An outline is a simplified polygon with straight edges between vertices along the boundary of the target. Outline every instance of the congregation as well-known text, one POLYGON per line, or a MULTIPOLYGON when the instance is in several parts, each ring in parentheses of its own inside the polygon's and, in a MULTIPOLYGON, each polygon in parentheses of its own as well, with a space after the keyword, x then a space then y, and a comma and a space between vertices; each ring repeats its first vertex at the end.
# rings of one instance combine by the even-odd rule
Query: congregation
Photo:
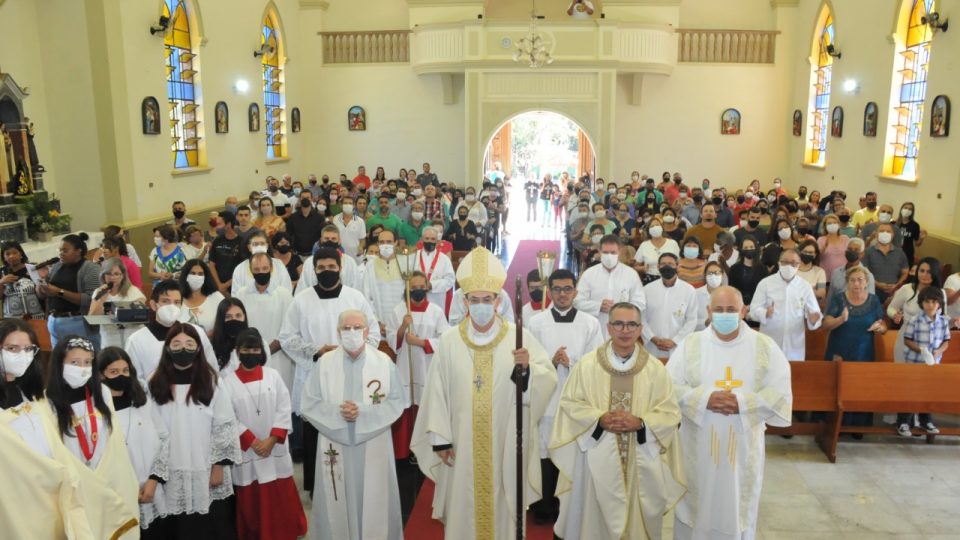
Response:
MULTIPOLYGON (((190 220, 186 201, 173 201, 170 220, 154 229, 154 245, 134 247, 122 226, 105 227, 101 246, 88 246, 84 232, 63 237, 57 263, 35 266, 17 242, 2 244, 3 320, 0 324, 0 442, 30 449, 10 459, 25 476, 11 495, 42 519, 25 519, 10 526, 20 538, 403 538, 396 463, 410 459, 436 486, 432 515, 444 523, 446 538, 507 538, 514 529, 513 507, 530 505, 536 523, 551 524, 559 538, 660 538, 664 516, 673 508, 675 538, 753 538, 758 522, 765 426, 789 426, 792 416, 789 362, 808 360, 807 331, 829 330, 824 360, 874 361, 874 334, 898 331, 895 358, 904 363, 939 364, 960 321, 960 272, 944 277, 941 260, 918 256, 926 236, 913 203, 882 200, 874 191, 854 196, 799 187, 792 194, 778 177, 765 189, 757 179, 744 186, 689 185, 680 172, 663 172, 659 181, 635 171, 623 183, 565 173, 537 180, 490 174, 477 186, 445 182, 425 163, 389 179, 381 166, 371 179, 362 165, 355 175, 268 178, 243 201, 231 196, 204 224, 190 220), (550 274, 526 273, 527 301, 518 307, 504 291, 507 226, 517 229, 525 222, 563 232, 565 262, 550 274), (141 304, 150 312, 145 324, 98 319, 141 304), (523 462, 512 456, 517 421, 524 425, 523 462), (49 364, 41 367, 38 329, 49 333, 49 364), (525 211, 508 212, 513 187, 525 197, 525 211), (514 413, 514 384, 523 390, 524 419, 514 413), (527 474, 519 502, 514 469, 527 474), (302 485, 294 481, 294 461, 303 463, 302 485), (413 257, 415 272, 405 272, 400 257, 413 257), (313 500, 304 510, 300 490, 313 500)), ((930 413, 905 410, 894 419, 899 436, 939 432, 930 413)), ((846 414, 844 423, 870 425, 872 413, 846 414)))

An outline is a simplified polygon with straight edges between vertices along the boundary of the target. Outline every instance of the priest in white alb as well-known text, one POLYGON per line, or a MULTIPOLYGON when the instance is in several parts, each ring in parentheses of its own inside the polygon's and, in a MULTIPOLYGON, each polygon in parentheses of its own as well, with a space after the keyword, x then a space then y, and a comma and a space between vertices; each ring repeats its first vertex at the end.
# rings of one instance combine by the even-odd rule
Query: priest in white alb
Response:
POLYGON ((578 286, 578 294, 575 304, 579 310, 596 316, 600 323, 604 339, 609 338, 606 324, 609 318, 609 310, 615 303, 625 301, 635 304, 642 312, 646 305, 644 289, 638 274, 634 269, 619 262, 619 252, 622 242, 619 236, 610 234, 600 239, 600 252, 601 264, 590 267, 581 274, 578 286))
POLYGON ((506 275, 501 262, 486 249, 477 247, 465 257, 458 268, 457 277, 469 307, 469 317, 442 335, 430 366, 411 445, 423 473, 436 484, 432 516, 443 522, 446 540, 472 539, 501 540, 513 538, 516 532, 517 487, 516 438, 516 384, 521 384, 523 413, 522 509, 541 497, 539 438, 537 428, 555 386, 557 377, 545 351, 529 331, 522 331, 523 347, 516 349, 516 327, 496 315, 501 291, 506 275))
MULTIPOLYGON (((396 246, 395 233, 389 229, 385 229, 378 234, 379 251, 380 255, 367 261, 363 279, 363 292, 372 306, 379 321, 384 322, 396 306, 404 303, 405 286, 400 269, 400 264, 395 254, 396 246)), ((381 334, 385 328, 381 327, 381 334)))
POLYGON ((648 303, 643 313, 643 326, 642 335, 645 348, 655 357, 664 359, 669 358, 676 346, 688 335, 694 331, 697 323, 697 300, 696 289, 678 277, 677 272, 679 260, 676 254, 663 252, 658 259, 658 268, 661 278, 648 284, 643 288, 648 303))
POLYGON ((766 425, 785 427, 790 425, 792 409, 791 371, 787 359, 771 338, 749 328, 742 320, 746 312, 740 292, 729 286, 717 288, 710 297, 711 325, 705 330, 691 334, 674 352, 666 367, 674 381, 674 390, 683 415, 680 431, 685 470, 688 480, 688 493, 676 507, 674 533, 676 539, 737 540, 755 538, 764 467, 766 425))
POLYGON ((369 332, 368 319, 361 310, 345 310, 340 315, 338 325, 340 346, 321 357, 304 385, 301 406, 302 415, 320 432, 316 464, 317 473, 309 522, 309 537, 314 540, 399 540, 403 538, 403 526, 390 427, 407 405, 397 367, 387 356, 367 343, 369 332))
POLYGON ((680 414, 669 375, 661 362, 637 343, 642 329, 640 310, 632 303, 622 302, 611 307, 608 329, 612 339, 587 354, 573 367, 562 392, 550 442, 550 454, 561 473, 557 491, 561 499, 560 515, 555 527, 556 534, 565 540, 594 539, 661 539, 664 516, 685 492, 679 445, 676 437, 680 414))
POLYGON ((749 315, 751 319, 760 323, 760 332, 772 338, 790 361, 805 361, 806 328, 812 331, 819 328, 823 321, 821 309, 812 286, 804 279, 797 275, 801 261, 798 251, 794 249, 785 249, 780 254, 778 272, 763 279, 759 282, 749 307, 749 315))

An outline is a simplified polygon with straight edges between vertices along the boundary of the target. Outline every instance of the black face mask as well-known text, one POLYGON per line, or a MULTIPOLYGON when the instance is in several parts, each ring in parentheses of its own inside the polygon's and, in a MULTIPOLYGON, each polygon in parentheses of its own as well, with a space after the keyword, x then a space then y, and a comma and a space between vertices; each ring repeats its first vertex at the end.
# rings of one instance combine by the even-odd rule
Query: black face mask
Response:
POLYGON ((241 331, 248 328, 246 321, 236 320, 231 320, 227 321, 224 321, 223 326, 226 336, 232 339, 236 337, 241 331))
POLYGON ((184 349, 178 351, 174 351, 169 349, 166 351, 176 366, 184 367, 192 365, 198 353, 198 350, 191 351, 184 349))
POLYGON ((436 242, 423 242, 423 247, 425 251, 429 252, 433 252, 436 246, 436 242))
POLYGON ((723 203, 723 199, 720 197, 713 197, 712 199, 712 203, 715 205, 720 205, 723 203))
POLYGON ((663 266, 659 267, 659 271, 662 278, 668 280, 674 278, 677 274, 677 268, 670 266, 663 266))
POLYGON ((410 293, 410 297, 412 301, 417 302, 421 302, 426 298, 427 294, 427 290, 423 289, 411 289, 410 293))
POLYGON ((867 204, 867 208, 871 210, 871 211, 876 209, 877 207, 877 203, 875 202, 868 202, 867 204))
POLYGON ((694 195, 693 197, 693 201, 697 204, 699 204, 702 202, 703 198, 701 195, 694 195))
POLYGON ((302 199, 301 202, 301 208, 310 208, 311 206, 311 201, 308 199, 302 199))
POLYGON ((269 191, 273 192, 277 192, 279 189, 279 187, 277 186, 272 185, 269 187, 269 191))
POLYGON ((320 246, 326 248, 335 249, 339 249, 340 247, 338 243, 336 242, 331 241, 321 242, 320 246))
POLYGON ((742 251, 741 250, 741 254, 744 258, 749 259, 754 259, 756 255, 756 250, 754 249, 747 249, 742 251))
POLYGON ((179 210, 174 210, 173 212, 173 216, 178 220, 183 218, 185 214, 185 211, 179 210))
POLYGON ((459 220, 466 220, 467 218, 467 214, 459 213, 458 216, 459 220))
POLYGON ((807 194, 807 192, 805 191, 799 191, 798 195, 799 195, 800 198, 805 198, 807 194))
POLYGON ((747 225, 751 228, 756 228, 759 226, 760 222, 759 220, 748 220, 747 225))
POLYGON ((840 222, 844 223, 848 223, 850 220, 850 216, 848 215, 840 215, 839 218, 840 222))
POLYGON ((103 377, 102 382, 112 390, 122 392, 127 392, 131 387, 132 378, 128 375, 121 375, 114 378, 109 378, 103 377))
POLYGON ((277 251, 282 254, 285 254, 290 252, 292 248, 291 245, 287 244, 288 245, 280 245, 275 247, 276 251, 277 251))
POLYGON ((739 204, 743 204, 745 201, 745 197, 743 196, 738 196, 737 199, 737 203, 739 204))
POLYGON ((852 250, 848 250, 844 252, 847 262, 851 263, 857 261, 861 254, 857 251, 852 250))
POLYGON ((324 289, 333 289, 340 280, 340 276, 339 272, 331 270, 326 270, 317 273, 318 284, 324 289))
POLYGON ((267 272, 265 273, 254 273, 253 276, 256 284, 260 286, 264 286, 268 285, 270 281, 271 273, 267 272))
POLYGON ((682 183, 682 178, 676 178, 673 180, 675 184, 680 185, 678 184, 682 183))
POLYGON ((815 256, 810 254, 804 253, 800 253, 800 257, 803 264, 810 264, 814 262, 815 256))
POLYGON ((245 368, 252 369, 260 365, 263 354, 261 353, 238 353, 238 358, 240 362, 245 368))
POLYGON ((798 233, 802 236, 808 235, 811 234, 811 230, 808 228, 798 228, 798 233))
POLYGON ((530 296, 531 300, 538 303, 542 302, 543 298, 543 292, 542 288, 534 288, 529 291, 530 296))

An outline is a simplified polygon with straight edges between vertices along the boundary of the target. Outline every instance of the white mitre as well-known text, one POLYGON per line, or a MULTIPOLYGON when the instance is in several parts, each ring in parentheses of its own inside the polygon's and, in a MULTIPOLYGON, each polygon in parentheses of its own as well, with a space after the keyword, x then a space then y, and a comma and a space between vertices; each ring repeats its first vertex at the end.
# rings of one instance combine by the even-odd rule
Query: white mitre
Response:
POLYGON ((460 262, 456 275, 460 288, 465 294, 481 291, 497 294, 501 290, 506 279, 506 271, 499 259, 484 247, 476 247, 467 254, 460 262))

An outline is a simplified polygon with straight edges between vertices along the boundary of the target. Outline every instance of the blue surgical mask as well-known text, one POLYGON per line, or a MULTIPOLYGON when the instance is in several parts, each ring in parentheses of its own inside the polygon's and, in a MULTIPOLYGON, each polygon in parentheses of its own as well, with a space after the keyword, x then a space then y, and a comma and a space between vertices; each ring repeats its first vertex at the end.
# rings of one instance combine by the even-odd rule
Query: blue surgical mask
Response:
POLYGON ((492 304, 473 304, 469 306, 469 314, 471 319, 479 326, 483 327, 490 323, 495 314, 494 305, 492 304))
POLYGON ((696 247, 684 247, 683 253, 685 258, 691 259, 699 257, 699 249, 696 247))
POLYGON ((726 336, 736 331, 739 326, 740 320, 740 313, 711 313, 711 325, 718 334, 726 336))

